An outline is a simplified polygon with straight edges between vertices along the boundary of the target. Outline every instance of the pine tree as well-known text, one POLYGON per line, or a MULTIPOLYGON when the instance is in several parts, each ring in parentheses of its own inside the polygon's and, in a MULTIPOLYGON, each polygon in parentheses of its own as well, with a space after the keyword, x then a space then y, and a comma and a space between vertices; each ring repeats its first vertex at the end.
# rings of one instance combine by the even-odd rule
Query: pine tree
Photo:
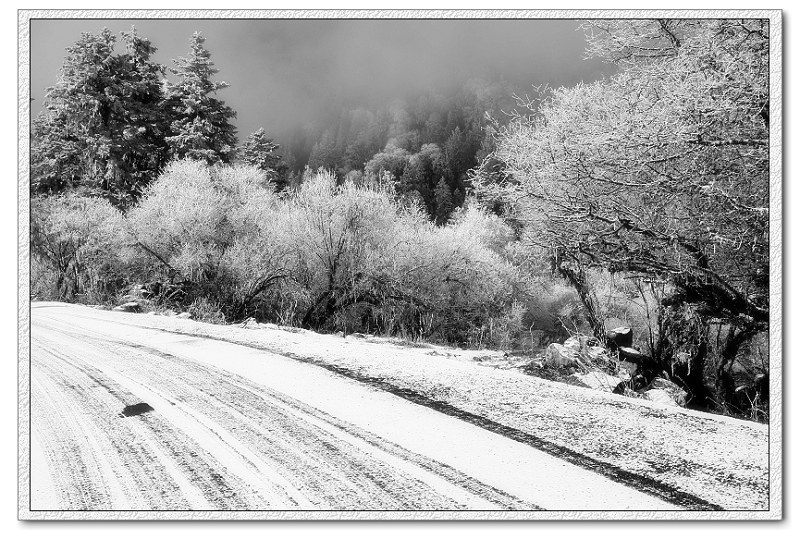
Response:
POLYGON ((444 171, 446 177, 451 181, 460 183, 462 175, 469 169, 469 160, 467 138, 460 127, 456 127, 445 142, 443 147, 444 171))
POLYGON ((212 96, 219 90, 229 86, 224 81, 212 81, 212 77, 218 72, 213 66, 210 53, 204 46, 205 39, 199 32, 195 32, 191 37, 189 55, 173 61, 177 67, 169 70, 179 78, 177 83, 168 85, 169 106, 172 112, 171 133, 166 139, 170 149, 170 157, 177 159, 186 157, 205 161, 210 164, 221 162, 229 163, 234 159, 237 139, 235 126, 230 122, 236 115, 234 111, 222 101, 212 96))
POLYGON ((439 181, 435 189, 434 194, 436 206, 436 224, 442 224, 446 223, 454 207, 453 198, 450 188, 446 182, 443 176, 439 181))
POLYGON ((404 170, 398 182, 396 187, 398 194, 403 195, 416 191, 417 185, 419 182, 418 178, 419 176, 419 168, 418 159, 412 159, 409 161, 409 165, 404 170))
POLYGON ((148 40, 138 36, 135 30, 121 33, 127 49, 123 54, 114 54, 116 38, 107 28, 97 35, 86 33, 69 49, 56 84, 47 90, 44 110, 33 122, 32 139, 31 188, 33 193, 52 193, 70 189, 78 189, 87 194, 105 196, 118 205, 125 206, 134 201, 143 188, 157 173, 164 161, 166 147, 163 139, 165 126, 162 108, 162 68, 149 59, 156 50, 148 40))
POLYGON ((118 94, 125 100, 114 129, 122 135, 115 138, 113 152, 117 165, 124 175, 137 188, 137 193, 154 178, 164 165, 167 158, 167 144, 165 140, 169 127, 169 119, 166 113, 164 102, 164 88, 163 67, 150 61, 150 57, 157 50, 148 40, 140 37, 133 27, 130 32, 122 32, 123 40, 126 44, 126 53, 119 58, 121 76, 118 94))
POLYGON ((281 147, 271 139, 267 137, 263 128, 261 128, 250 135, 240 149, 240 157, 243 162, 257 167, 266 172, 269 179, 276 185, 276 190, 281 191, 286 187, 287 179, 286 173, 288 168, 280 156, 275 152, 281 147))

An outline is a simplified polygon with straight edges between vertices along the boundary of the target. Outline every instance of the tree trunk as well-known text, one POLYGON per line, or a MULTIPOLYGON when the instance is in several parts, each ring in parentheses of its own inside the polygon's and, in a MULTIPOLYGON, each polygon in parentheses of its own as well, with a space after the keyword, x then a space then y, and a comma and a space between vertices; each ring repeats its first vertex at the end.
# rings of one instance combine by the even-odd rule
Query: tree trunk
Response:
POLYGON ((601 342, 605 342, 605 330, 604 325, 599 315, 597 306, 594 299, 591 294, 584 269, 580 265, 577 270, 571 268, 565 260, 563 254, 557 254, 553 260, 555 268, 559 274, 569 282, 575 290, 584 308, 586 320, 590 327, 595 337, 601 342))
POLYGON ((709 347, 708 342, 709 327, 707 322, 692 305, 664 307, 662 313, 661 333, 659 337, 659 364, 672 380, 685 388, 689 393, 687 404, 690 408, 708 409, 710 393, 706 382, 705 369, 709 347), (678 360, 679 353, 687 359, 685 363, 678 360))
POLYGON ((336 307, 335 294, 331 289, 322 294, 306 312, 301 322, 301 326, 310 329, 319 329, 336 313, 336 307))
MULTIPOLYGON (((736 388, 736 383, 731 374, 730 371, 741 347, 754 337, 758 333, 758 329, 752 326, 738 329, 736 327, 732 327, 725 340, 725 344, 720 352, 720 356, 718 364, 716 368, 716 387, 719 395, 726 405, 739 409, 735 392, 736 388)), ((747 410, 738 410, 744 412, 747 410)))

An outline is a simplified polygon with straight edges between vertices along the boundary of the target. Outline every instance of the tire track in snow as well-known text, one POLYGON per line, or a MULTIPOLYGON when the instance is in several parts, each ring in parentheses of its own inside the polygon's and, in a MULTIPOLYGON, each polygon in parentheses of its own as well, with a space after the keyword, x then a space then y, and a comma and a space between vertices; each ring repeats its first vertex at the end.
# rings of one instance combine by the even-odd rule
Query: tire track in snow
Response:
MULTIPOLYGON (((444 492, 453 490, 450 484, 454 484, 479 498, 491 501, 499 508, 534 510, 538 507, 498 490, 441 463, 406 450, 399 446, 305 404, 284 394, 254 383, 240 376, 203 365, 186 358, 178 357, 139 345, 129 344, 133 348, 147 350, 151 353, 165 358, 169 365, 182 365, 181 371, 171 371, 170 380, 182 379, 183 387, 203 388, 196 394, 211 397, 211 401, 199 402, 196 406, 212 409, 228 406, 238 411, 241 415, 243 426, 254 422, 268 430, 270 422, 274 422, 278 414, 292 428, 287 432, 269 432, 272 439, 280 439, 288 434, 293 437, 291 446, 298 444, 308 446, 302 450, 307 455, 325 454, 326 460, 333 458, 324 448, 307 444, 309 440, 319 439, 323 431, 349 443, 347 459, 352 460, 354 454, 365 453, 379 460, 418 476, 428 484, 436 484, 437 490, 444 492), (270 416, 260 410, 267 404, 270 416), (282 413, 295 417, 303 422, 298 423, 282 413), (316 428, 301 427, 305 423, 316 428), (430 473, 421 473, 420 468, 430 473)), ((418 489, 407 488, 406 503, 403 507, 413 507, 420 504, 418 489)), ((373 475, 376 482, 382 480, 370 469, 378 465, 372 461, 368 467, 361 466, 353 468, 355 473, 373 475)), ((358 487, 362 489, 370 487, 362 484, 358 487)))
MULTIPOLYGON (((138 402, 139 398, 107 379, 98 371, 72 357, 68 358, 58 350, 40 350, 33 372, 35 379, 64 376, 67 391, 58 393, 58 407, 66 408, 66 413, 59 413, 64 421, 76 425, 64 433, 71 446, 68 451, 48 454, 48 462, 59 466, 60 461, 78 458, 87 453, 87 449, 102 443, 104 456, 114 461, 113 476, 124 481, 125 488, 106 495, 97 503, 77 503, 73 498, 66 497, 66 509, 242 509, 254 504, 268 505, 235 478, 227 478, 224 468, 203 448, 152 413, 122 419, 120 412, 124 406, 138 402), (98 403, 95 395, 85 389, 91 385, 102 389, 93 393, 105 396, 105 402, 98 403), (128 504, 126 498, 132 494, 141 498, 135 503, 128 504), (79 424, 75 417, 86 416, 92 423, 85 421, 79 424), (85 380, 80 380, 75 373, 83 373, 85 380), (114 506, 108 506, 112 497, 114 506)), ((82 465, 59 469, 57 476, 81 483, 79 490, 90 492, 98 488, 104 488, 115 479, 107 474, 98 476, 95 470, 101 466, 82 465)), ((46 431, 50 436, 63 431, 57 424, 46 431)), ((45 400, 38 399, 34 406, 45 400)))
MULTIPOLYGON (((269 347, 251 343, 245 343, 221 337, 204 335, 202 338, 223 342, 276 354, 304 363, 317 366, 330 372, 392 394, 411 402, 456 418, 489 431, 527 445, 585 469, 604 476, 617 483, 631 487, 683 508, 698 511, 722 511, 723 507, 650 477, 623 469, 615 465, 598 460, 519 429, 511 427, 475 413, 462 409, 409 388, 399 386, 382 378, 368 375, 345 367, 324 362, 317 358, 281 350, 274 350, 269 347)), ((196 335, 176 330, 148 327, 149 330, 196 338, 200 338, 196 335)), ((134 324, 127 324, 133 327, 143 328, 134 324)))
MULTIPOLYGON (((110 360, 101 357, 126 357, 127 361, 116 361, 114 381, 105 379, 111 368, 97 369, 71 357, 67 361, 105 387, 117 386, 109 392, 122 393, 119 376, 124 369, 126 378, 140 385, 137 397, 128 389, 126 398, 120 399, 120 406, 140 399, 142 387, 139 381, 144 380, 150 392, 159 387, 164 403, 183 401, 198 416, 197 409, 210 410, 225 424, 238 423, 236 436, 250 436, 248 441, 261 448, 279 443, 279 449, 285 452, 281 470, 307 486, 307 490, 324 492, 334 486, 340 491, 326 494, 316 500, 315 507, 334 508, 351 508, 359 502, 367 508, 463 509, 464 504, 451 499, 456 497, 484 500, 488 507, 532 509, 536 507, 498 491, 448 467, 409 452, 340 422, 334 426, 332 419, 299 404, 244 380, 229 381, 230 374, 220 371, 214 372, 198 364, 172 358, 155 360, 152 351, 143 353, 140 345, 108 341, 101 333, 92 331, 75 332, 61 321, 51 320, 50 330, 73 340, 84 357, 94 347, 90 362, 101 367, 110 360), (101 342, 94 344, 86 339, 86 333, 96 333, 101 342), (325 473, 332 463, 339 473, 339 477, 325 473), (406 463, 403 472, 386 464, 387 460, 395 465, 406 463), (281 437, 288 433, 295 435, 291 441, 280 443, 281 437), (124 351, 109 349, 108 345, 127 346, 124 351), (165 395, 180 397, 169 402, 165 395), (263 432, 276 436, 270 440, 263 432), (443 491, 453 497, 443 496, 438 491, 443 491), (263 428, 271 424, 272 431, 263 428), (276 425, 276 415, 281 423, 276 425)), ((288 507, 273 507, 261 500, 257 509, 288 507)), ((155 412, 138 418, 148 418, 157 416, 160 405, 155 412)))

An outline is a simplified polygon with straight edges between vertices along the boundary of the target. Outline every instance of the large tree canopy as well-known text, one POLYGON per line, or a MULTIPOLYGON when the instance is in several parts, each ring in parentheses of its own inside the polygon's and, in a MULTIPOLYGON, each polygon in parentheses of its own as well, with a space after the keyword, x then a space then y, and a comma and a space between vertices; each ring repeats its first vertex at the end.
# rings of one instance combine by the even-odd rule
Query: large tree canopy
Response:
POLYGON ((107 29, 96 35, 86 33, 69 49, 56 85, 47 91, 45 109, 33 122, 32 151, 32 191, 47 193, 71 188, 106 196, 116 203, 123 205, 131 201, 163 164, 166 154, 163 138, 167 127, 162 108, 162 68, 149 59, 156 49, 133 30, 121 33, 126 52, 119 54, 114 52, 116 37, 107 29))
POLYGON ((613 270, 652 273, 669 277, 688 301, 702 302, 712 315, 733 321, 743 318, 763 325, 768 321, 768 111, 767 26, 763 21, 669 21, 602 22, 591 28, 590 50, 620 64, 623 70, 608 81, 553 91, 533 115, 518 119, 504 134, 495 152, 521 186, 530 219, 541 226, 543 241, 589 263, 601 264, 613 270))
POLYGON ((557 269, 579 287, 583 268, 596 267, 668 281, 673 292, 663 306, 682 310, 680 316, 720 321, 749 337, 768 325, 769 199, 768 164, 768 25, 762 20, 657 20, 653 21, 598 21, 586 26, 590 53, 616 63, 621 70, 607 80, 551 91, 501 133, 495 154, 504 164, 510 180, 502 187, 528 225, 529 236, 552 252, 557 269))

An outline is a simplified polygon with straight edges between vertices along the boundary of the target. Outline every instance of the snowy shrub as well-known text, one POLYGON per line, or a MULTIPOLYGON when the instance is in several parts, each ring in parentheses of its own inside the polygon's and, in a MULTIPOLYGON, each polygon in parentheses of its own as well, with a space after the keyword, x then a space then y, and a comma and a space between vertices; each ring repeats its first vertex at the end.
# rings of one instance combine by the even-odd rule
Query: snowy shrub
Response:
POLYGON ((359 185, 347 181, 338 186, 333 175, 321 172, 306 181, 288 204, 287 212, 298 262, 292 277, 296 288, 288 291, 296 308, 296 323, 310 328, 376 332, 473 344, 494 342, 494 335, 509 334, 505 329, 495 332, 508 318, 505 312, 512 304, 513 283, 518 277, 512 267, 491 249, 500 247, 502 233, 477 234, 478 222, 493 220, 474 209, 466 213, 464 218, 445 228, 434 226, 420 209, 399 202, 391 186, 385 182, 369 182, 359 185))
POLYGON ((199 297, 192 302, 188 307, 188 311, 191 315, 191 319, 205 322, 218 324, 223 323, 226 321, 224 314, 217 304, 203 297, 199 297))
POLYGON ((116 289, 127 283, 159 283, 171 293, 157 300, 177 302, 201 319, 234 321, 250 317, 321 330, 374 332, 473 345, 507 346, 520 326, 521 310, 514 298, 520 287, 520 275, 504 254, 513 235, 501 221, 472 208, 458 212, 449 225, 439 228, 429 221, 424 210, 399 199, 391 182, 379 180, 337 183, 335 175, 322 171, 308 174, 299 188, 278 197, 260 169, 250 166, 220 166, 185 160, 171 163, 124 217, 101 199, 46 199, 35 212, 34 232, 37 282, 50 282, 53 289, 42 296, 71 299, 88 291, 109 290, 107 274, 117 276, 116 289), (69 246, 66 262, 51 253, 64 253, 69 246))
POLYGON ((385 282, 385 270, 393 240, 393 231, 404 218, 390 191, 378 184, 356 185, 348 181, 337 187, 335 178, 331 173, 321 172, 305 182, 287 205, 295 251, 299 258, 295 281, 301 286, 302 294, 297 299, 303 311, 300 324, 310 327, 324 327, 334 316, 351 307, 379 302, 381 292, 392 283, 385 282))
POLYGON ((503 253, 508 245, 514 241, 514 235, 512 229, 502 218, 481 209, 475 204, 468 204, 456 210, 450 219, 452 224, 458 228, 462 235, 472 237, 482 245, 498 253, 503 253))
POLYGON ((50 299, 94 303, 105 302, 120 290, 124 283, 124 273, 119 256, 123 246, 122 215, 104 199, 75 196, 60 196, 56 197, 33 198, 31 202, 31 231, 30 235, 32 294, 40 299, 50 299))
MULTIPOLYGON (((437 308, 439 315, 438 331, 447 341, 460 340, 472 345, 481 345, 487 342, 497 344, 494 334, 494 323, 507 317, 507 310, 512 308, 520 280, 519 271, 492 248, 498 248, 497 237, 491 234, 476 233, 475 221, 490 218, 475 213, 444 227, 435 228, 430 247, 430 259, 440 263, 434 274, 439 276, 429 293, 438 300, 437 308)), ((500 333, 508 332, 505 327, 500 333)))
POLYGON ((201 295, 221 306, 228 315, 235 316, 247 309, 246 303, 257 295, 260 282, 272 275, 275 250, 264 246, 264 227, 269 225, 278 200, 261 170, 251 166, 210 166, 201 162, 185 160, 171 163, 165 171, 145 192, 139 205, 127 213, 126 222, 134 247, 128 262, 137 269, 140 280, 163 279, 182 283, 190 292, 187 301, 201 295))

